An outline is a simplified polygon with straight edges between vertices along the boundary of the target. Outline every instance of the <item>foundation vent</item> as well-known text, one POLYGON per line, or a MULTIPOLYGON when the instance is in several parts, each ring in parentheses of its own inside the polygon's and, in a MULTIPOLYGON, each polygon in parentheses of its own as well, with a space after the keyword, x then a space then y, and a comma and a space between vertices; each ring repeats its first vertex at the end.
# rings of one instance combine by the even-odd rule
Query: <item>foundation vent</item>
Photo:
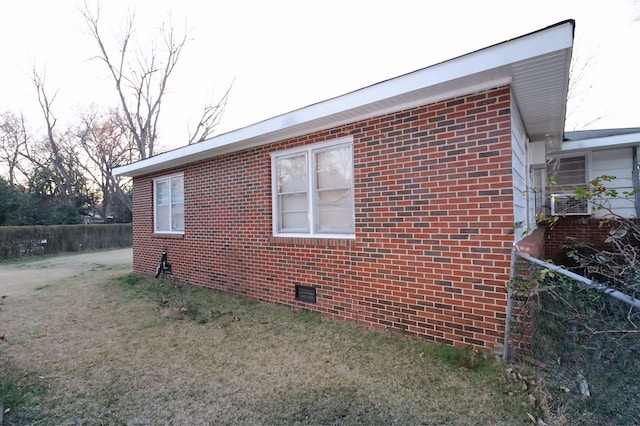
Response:
POLYGON ((305 302, 316 303, 316 288, 307 286, 297 285, 295 287, 295 299, 301 301, 305 302))

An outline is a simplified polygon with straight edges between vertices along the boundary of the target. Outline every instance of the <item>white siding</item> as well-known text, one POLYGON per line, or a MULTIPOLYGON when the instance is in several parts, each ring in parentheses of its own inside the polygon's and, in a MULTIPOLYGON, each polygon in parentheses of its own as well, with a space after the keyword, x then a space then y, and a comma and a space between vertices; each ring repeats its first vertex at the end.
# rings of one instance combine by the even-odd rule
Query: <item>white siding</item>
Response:
POLYGON ((511 135, 512 145, 512 163, 513 191, 515 227, 514 237, 516 241, 520 240, 525 232, 531 229, 535 228, 534 214, 533 209, 534 204, 533 195, 529 190, 530 186, 530 177, 527 148, 528 139, 526 134, 516 106, 512 101, 511 135))
MULTIPOLYGON (((595 151, 591 153, 591 165, 588 179, 592 180, 600 176, 605 175, 615 176, 617 178, 610 182, 603 182, 608 189, 616 189, 621 196, 619 198, 610 200, 610 204, 614 212, 624 217, 636 217, 634 197, 625 197, 621 195, 623 191, 633 191, 632 171, 633 165, 633 152, 631 147, 599 151, 595 151)), ((601 217, 609 212, 604 211, 599 211, 593 210, 596 216, 601 217)))

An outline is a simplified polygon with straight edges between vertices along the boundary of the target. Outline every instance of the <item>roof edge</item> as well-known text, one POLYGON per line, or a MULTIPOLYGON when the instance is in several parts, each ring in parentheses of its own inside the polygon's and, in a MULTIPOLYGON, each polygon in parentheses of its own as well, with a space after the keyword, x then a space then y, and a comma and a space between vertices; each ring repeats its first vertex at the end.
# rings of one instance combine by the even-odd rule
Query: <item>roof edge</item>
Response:
MULTIPOLYGON (((575 29, 575 20, 565 20, 536 31, 502 42, 414 71, 358 89, 354 91, 316 103, 219 135, 199 143, 182 147, 127 165, 115 168, 114 175, 138 176, 158 171, 221 154, 273 142, 268 136, 278 134, 281 140, 300 135, 295 132, 306 127, 302 126, 347 111, 356 111, 356 109, 422 89, 434 87, 458 80, 464 82, 465 78, 509 66, 519 61, 556 51, 572 48, 575 29), (570 26, 571 34, 567 35, 566 26, 570 26)), ((382 109, 378 106, 369 116, 377 115, 382 109)), ((450 87, 447 92, 452 92, 450 87)))
POLYGON ((618 128, 614 129, 588 130, 587 131, 567 132, 566 135, 574 137, 564 141, 559 152, 565 152, 583 150, 594 150, 610 148, 616 148, 628 146, 640 145, 640 128, 618 128))

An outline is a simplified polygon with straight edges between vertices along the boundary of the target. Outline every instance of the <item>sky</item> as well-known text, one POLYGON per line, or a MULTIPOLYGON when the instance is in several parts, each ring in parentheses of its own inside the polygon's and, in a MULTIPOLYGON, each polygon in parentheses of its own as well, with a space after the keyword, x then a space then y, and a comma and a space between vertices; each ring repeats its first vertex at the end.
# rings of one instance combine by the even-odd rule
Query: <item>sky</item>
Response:
MULTIPOLYGON (((216 134, 227 132, 339 95, 547 27, 568 18, 577 20, 573 56, 576 68, 584 74, 569 101, 566 130, 591 128, 640 127, 640 0, 482 0, 435 1, 421 0, 268 0, 178 0, 102 0, 101 13, 105 39, 111 44, 121 34, 126 19, 133 10, 136 17, 136 36, 140 46, 151 46, 163 22, 171 22, 176 31, 188 31, 188 40, 168 87, 160 122, 160 145, 166 150, 186 145, 189 125, 194 127, 204 104, 216 101, 233 82, 224 116, 216 134)), ((34 132, 43 127, 31 74, 33 69, 46 72, 46 91, 57 94, 52 108, 61 127, 72 123, 90 105, 117 106, 113 84, 103 63, 93 59, 99 53, 78 10, 83 4, 83 0, 5 0, 0 3, 0 112, 23 113, 34 132)))

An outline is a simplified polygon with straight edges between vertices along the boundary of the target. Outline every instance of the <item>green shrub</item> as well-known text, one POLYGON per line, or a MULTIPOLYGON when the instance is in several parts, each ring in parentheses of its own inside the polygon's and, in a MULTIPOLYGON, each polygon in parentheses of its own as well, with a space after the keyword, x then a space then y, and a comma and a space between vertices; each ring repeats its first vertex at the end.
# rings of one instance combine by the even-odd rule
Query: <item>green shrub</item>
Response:
POLYGON ((0 227, 0 260, 6 260, 19 259, 26 256, 50 255, 68 252, 77 252, 91 250, 127 247, 132 246, 132 224, 93 224, 89 225, 63 225, 41 226, 24 226, 0 227))

